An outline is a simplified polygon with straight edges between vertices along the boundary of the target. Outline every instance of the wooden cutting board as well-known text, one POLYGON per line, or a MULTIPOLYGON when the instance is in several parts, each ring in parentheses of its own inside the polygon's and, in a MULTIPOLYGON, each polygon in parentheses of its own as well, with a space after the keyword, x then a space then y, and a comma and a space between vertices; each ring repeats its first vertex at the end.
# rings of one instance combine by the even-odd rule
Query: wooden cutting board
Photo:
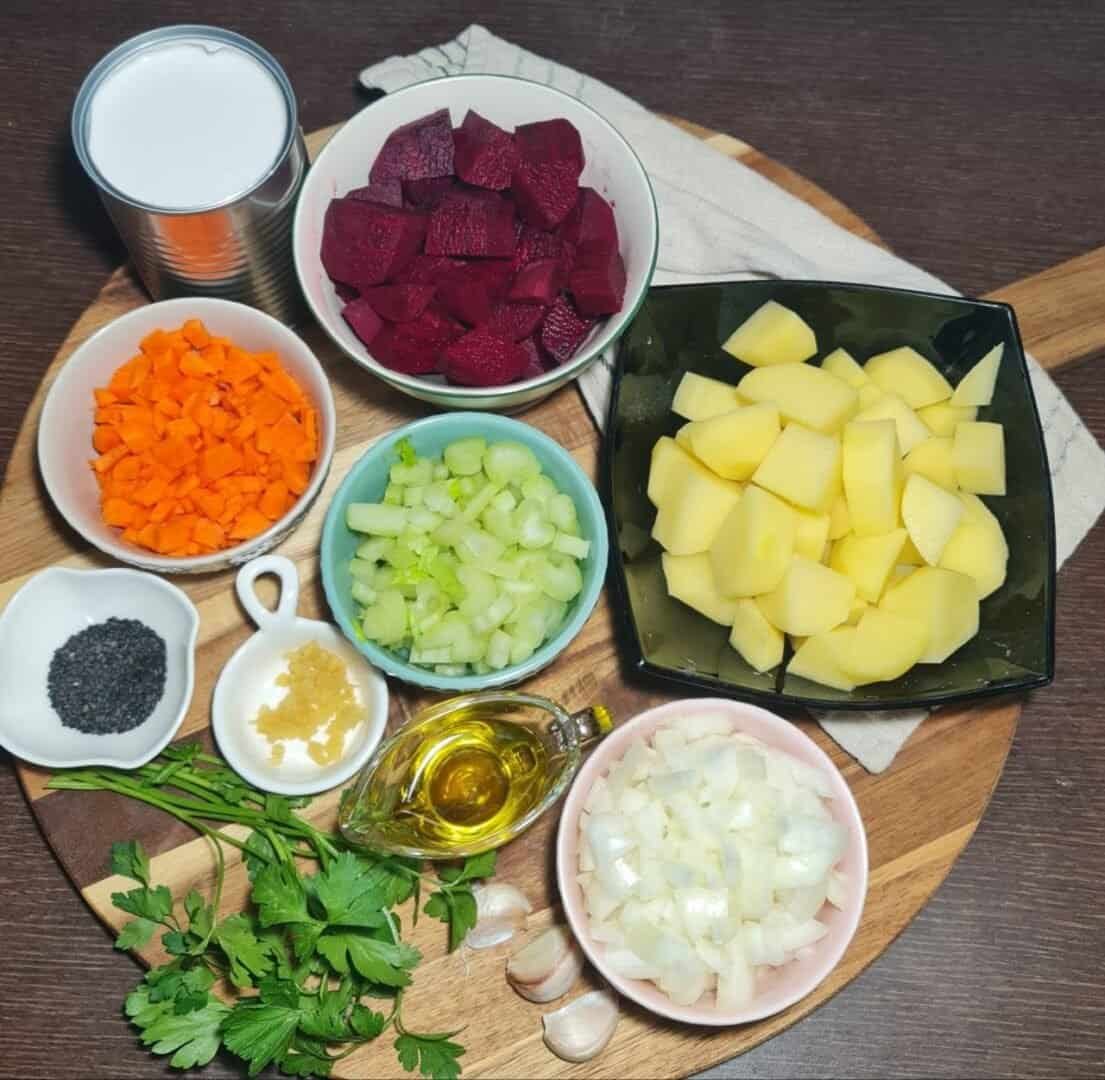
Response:
MULTIPOLYGON (((833 757, 855 791, 868 831, 871 871, 867 905, 858 933, 840 965, 817 991, 779 1016, 746 1027, 716 1031, 664 1023, 628 1003, 612 1045, 591 1063, 571 1066, 552 1056, 542 1044, 540 1014, 554 1007, 528 1004, 509 990, 502 975, 507 947, 486 952, 446 955, 440 924, 423 918, 412 936, 425 955, 404 1013, 413 1029, 440 1030, 465 1026, 465 1076, 665 1076, 692 1073, 749 1048, 801 1018, 847 983, 884 950, 930 897, 972 835, 1000 774, 1021 708, 1016 701, 940 711, 920 726, 888 772, 869 776, 809 721, 801 725, 833 757)), ((109 896, 125 882, 105 875, 109 845, 116 839, 139 838, 153 857, 153 879, 169 885, 176 895, 209 885, 214 865, 206 842, 151 808, 101 793, 46 792, 47 772, 20 764, 20 780, 43 833, 87 903, 111 927, 122 921, 109 896)), ((44 394, 68 355, 96 329, 148 300, 127 266, 116 271, 70 332, 44 379, 16 443, 0 498, 0 607, 29 576, 50 565, 91 568, 109 564, 69 531, 49 503, 35 468, 34 439, 44 394)), ((328 617, 317 576, 316 552, 323 518, 335 488, 369 440, 427 412, 341 356, 317 326, 302 331, 332 379, 339 421, 336 453, 328 482, 308 517, 278 550, 297 562, 303 583, 301 615, 328 617)), ((1026 344, 1047 367, 1079 359, 1105 346, 1105 313, 1096 302, 1105 279, 1105 248, 993 294, 1016 304, 1026 344)), ((616 656, 610 610, 605 595, 576 643, 526 687, 558 700, 572 710, 603 701, 620 720, 676 695, 622 669, 616 656)), ((201 612, 195 695, 179 737, 207 739, 210 692, 221 666, 252 631, 234 597, 231 573, 178 580, 201 612)), ((538 929, 558 919, 550 858, 555 812, 501 853, 498 878, 519 886, 535 904, 529 927, 538 929)), ((866 223, 815 185, 738 140, 677 120, 693 134, 772 179, 853 232, 879 241, 866 223)), ((570 385, 526 413, 524 419, 558 439, 594 476, 600 438, 576 388, 570 385)), ((341 1062, 335 1076, 395 1075, 400 1072, 388 1039, 341 1062)), ((224 891, 223 913, 241 908, 249 886, 240 863, 231 862, 224 891)), ((393 683, 391 724, 397 724, 421 703, 417 694, 393 683)), ((333 793, 316 798, 305 814, 321 827, 333 825, 338 797, 333 793)), ((335 129, 326 129, 307 140, 315 152, 335 129)), ((157 947, 141 957, 159 963, 157 947)))

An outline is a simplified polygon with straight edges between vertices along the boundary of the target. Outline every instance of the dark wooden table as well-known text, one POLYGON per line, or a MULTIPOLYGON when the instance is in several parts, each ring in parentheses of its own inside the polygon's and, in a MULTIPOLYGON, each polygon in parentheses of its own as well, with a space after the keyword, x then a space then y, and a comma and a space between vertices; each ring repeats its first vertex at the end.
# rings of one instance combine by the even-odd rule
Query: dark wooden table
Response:
MULTIPOLYGON (((473 21, 620 87, 648 105, 736 135, 812 178, 861 213, 894 248, 969 293, 982 293, 1105 243, 1102 198, 1105 7, 977 0, 958 5, 875 0, 833 4, 762 0, 650 3, 646 0, 558 0, 538 6, 514 2, 268 0, 264 3, 7 0, 0 8, 2 126, 0 276, 5 292, 0 314, 0 466, 38 380, 62 337, 124 254, 70 150, 67 118, 83 73, 113 44, 153 25, 192 21, 226 25, 259 40, 281 59, 296 89, 307 131, 340 120, 360 106, 354 74, 369 61, 444 40, 473 21)), ((872 968, 810 1019, 713 1073, 717 1076, 1101 1076, 1105 1070, 1105 724, 1105 527, 1097 527, 1060 575, 1056 683, 1028 702, 1006 771, 974 840, 931 905, 872 968)), ((120 1001, 139 976, 133 962, 118 953, 61 872, 38 832, 7 761, 0 764, 0 1076, 17 1077, 141 1077, 161 1072, 120 1015, 120 1001)), ((1060 375, 1059 382, 1098 438, 1105 438, 1105 373, 1092 361, 1060 375)), ((206 1075, 235 1075, 216 1061, 206 1075)))

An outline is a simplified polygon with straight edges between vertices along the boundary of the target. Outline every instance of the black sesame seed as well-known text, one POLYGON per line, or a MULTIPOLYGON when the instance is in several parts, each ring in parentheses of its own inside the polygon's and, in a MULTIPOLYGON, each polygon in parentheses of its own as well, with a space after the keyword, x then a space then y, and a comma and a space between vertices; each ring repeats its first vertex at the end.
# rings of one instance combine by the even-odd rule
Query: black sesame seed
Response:
POLYGON ((94 624, 69 638, 52 656, 48 676, 48 693, 50 702, 64 726, 89 734, 122 733, 136 728, 150 716, 163 695, 166 679, 166 645, 160 635, 139 620, 114 618, 94 624))

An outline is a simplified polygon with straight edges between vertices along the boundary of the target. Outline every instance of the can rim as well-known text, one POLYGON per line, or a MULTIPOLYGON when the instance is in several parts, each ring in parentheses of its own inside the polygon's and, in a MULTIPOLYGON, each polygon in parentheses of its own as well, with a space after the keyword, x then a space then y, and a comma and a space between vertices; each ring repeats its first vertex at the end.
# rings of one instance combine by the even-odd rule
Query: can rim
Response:
POLYGON ((298 129, 298 109, 290 82, 282 67, 272 54, 252 40, 236 32, 204 24, 177 24, 144 32, 121 42, 101 58, 86 75, 75 98, 71 120, 71 135, 75 151, 83 168, 99 189, 126 205, 143 211, 169 216, 183 216, 203 213, 233 206, 263 186, 285 162, 296 140, 298 129), (188 207, 167 208, 136 199, 111 183, 97 167, 89 151, 88 140, 90 106, 95 94, 109 75, 141 50, 176 39, 204 38, 238 48, 262 64, 274 78, 284 97, 287 125, 284 141, 270 167, 249 187, 216 202, 188 207))

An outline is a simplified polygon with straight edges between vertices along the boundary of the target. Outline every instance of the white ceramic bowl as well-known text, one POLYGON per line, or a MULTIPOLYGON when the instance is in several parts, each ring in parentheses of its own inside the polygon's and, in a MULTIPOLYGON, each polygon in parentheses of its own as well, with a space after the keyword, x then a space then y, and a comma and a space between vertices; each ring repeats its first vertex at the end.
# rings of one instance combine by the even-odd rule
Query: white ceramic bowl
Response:
POLYGON ((322 487, 333 456, 336 422, 333 399, 327 375, 311 350, 296 334, 269 315, 245 305, 217 298, 177 298, 149 304, 119 317, 92 335, 69 357, 49 389, 38 424, 38 460, 44 483, 57 509, 72 528, 88 542, 118 561, 161 573, 208 573, 241 564, 281 542, 302 519, 322 487), (264 532, 236 546, 211 554, 185 558, 163 556, 123 541, 120 529, 107 525, 101 518, 99 488, 88 462, 96 456, 92 446, 95 407, 93 390, 108 383, 114 371, 137 352, 141 338, 156 329, 174 329, 191 317, 199 318, 213 334, 226 336, 249 351, 276 351, 284 368, 307 393, 318 411, 320 450, 308 487, 289 511, 264 532))
POLYGON ((858 927, 865 900, 868 876, 868 854, 865 830, 851 788, 831 760, 797 725, 762 708, 729 699, 681 699, 650 709, 621 724, 592 750, 564 802, 557 838, 556 868, 559 893, 569 925, 590 961, 618 992, 659 1015, 682 1022, 707 1026, 728 1026, 756 1021, 779 1012, 805 997, 827 978, 843 956, 858 927), (818 916, 829 932, 805 954, 760 975, 755 998, 742 1009, 727 1012, 717 1009, 712 993, 690 1007, 677 1005, 651 981, 627 979, 610 971, 604 961, 606 946, 593 939, 578 880, 579 819, 593 783, 624 757, 630 745, 688 714, 719 716, 731 722, 733 731, 745 733, 821 771, 834 791, 830 806, 834 819, 848 830, 848 844, 837 866, 846 875, 850 887, 842 910, 826 904, 818 916))
POLYGON ((262 790, 287 795, 317 794, 346 782, 365 765, 382 738, 386 726, 389 698, 386 681, 331 624, 296 616, 300 586, 295 565, 285 557, 267 554, 243 566, 237 574, 236 589, 240 602, 259 629, 235 653, 225 665, 216 684, 212 702, 212 729, 223 757, 248 783, 262 790), (283 760, 278 766, 272 762, 272 746, 251 722, 263 705, 275 705, 286 693, 274 681, 287 667, 286 654, 312 641, 344 660, 349 678, 367 717, 346 736, 343 755, 331 764, 319 765, 309 755, 304 740, 286 740, 283 760), (281 590, 275 611, 264 607, 255 591, 255 580, 266 573, 277 576, 281 590))
POLYGON ((34 764, 50 768, 80 767, 98 765, 135 768, 155 757, 177 733, 193 696, 194 654, 200 618, 193 604, 179 588, 151 574, 121 568, 89 571, 52 567, 34 576, 20 588, 0 614, 0 744, 12 754, 34 764), (48 699, 47 680, 52 654, 73 635, 111 617, 138 619, 159 634, 166 644, 166 680, 163 695, 151 715, 140 725, 125 733, 87 734, 63 726, 48 699))
POLYGON ((615 341, 634 317, 647 291, 655 264, 659 235, 656 205, 648 175, 631 147, 608 121, 577 99, 545 85, 502 75, 461 75, 425 81, 384 96, 350 119, 331 139, 311 167, 300 193, 293 230, 295 270, 317 321, 348 356, 402 392, 443 407, 507 411, 533 403, 579 375, 615 341), (622 311, 599 323, 571 360, 541 376, 500 387, 476 388, 448 385, 440 378, 410 376, 379 364, 341 318, 342 304, 321 263, 320 248, 325 213, 330 200, 367 183, 368 172, 385 139, 394 129, 444 107, 449 108, 454 126, 459 125, 469 107, 509 131, 521 124, 563 116, 580 131, 586 162, 579 184, 595 188, 613 207, 628 279, 622 311))

